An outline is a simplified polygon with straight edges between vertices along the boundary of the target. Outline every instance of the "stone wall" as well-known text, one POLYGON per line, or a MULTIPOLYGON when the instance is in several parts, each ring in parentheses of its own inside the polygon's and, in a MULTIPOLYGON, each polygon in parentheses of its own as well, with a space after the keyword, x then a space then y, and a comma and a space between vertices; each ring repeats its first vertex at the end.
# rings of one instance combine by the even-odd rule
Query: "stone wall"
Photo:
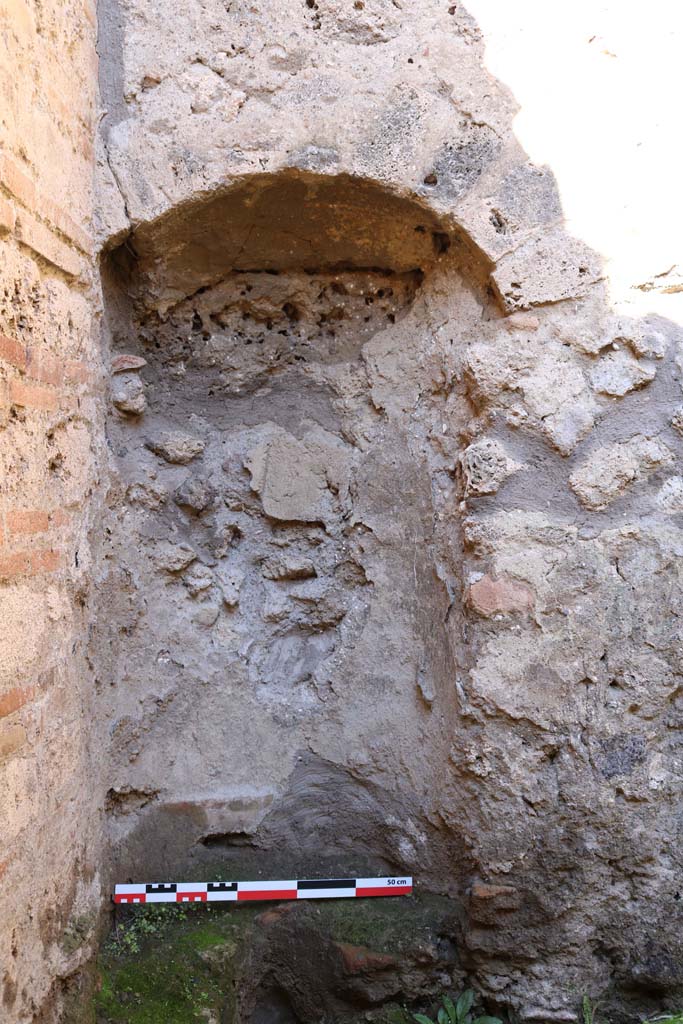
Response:
MULTIPOLYGON (((601 259, 565 229, 552 172, 529 162, 512 133, 512 98, 485 72, 481 33, 461 5, 290 1, 278 13, 288 30, 279 32, 268 4, 190 4, 185 35, 171 44, 172 9, 138 0, 114 14, 119 105, 107 130, 109 163, 133 231, 114 261, 118 294, 109 301, 115 358, 136 357, 138 368, 113 380, 112 436, 117 484, 111 495, 113 584, 125 605, 106 640, 115 726, 110 831, 118 870, 206 863, 275 865, 279 861, 346 864, 361 855, 451 895, 461 907, 460 945, 474 980, 493 1002, 529 1020, 573 1020, 581 992, 608 992, 615 1013, 660 1008, 681 990, 678 937, 651 929, 650 912, 676 917, 675 844, 670 826, 679 776, 677 750, 676 555, 680 542, 679 330, 662 318, 630 316, 610 306, 601 259), (375 299, 408 270, 420 287, 387 311, 375 299), (354 209, 353 191, 375 193, 365 219, 354 209), (406 243, 405 225, 433 241, 433 250, 406 243)), ((102 221, 114 247, 126 229, 122 206, 109 203, 102 221)))
MULTIPOLYGON (((514 133, 515 100, 487 71, 485 39, 461 4, 394 0, 191 1, 105 0, 98 11, 102 114, 95 158, 88 148, 93 126, 92 21, 79 10, 17 11, 2 26, 18 68, 76 63, 71 100, 41 123, 28 72, 13 78, 15 121, 2 121, 3 320, 0 356, 5 385, 2 598, 9 625, 2 744, 14 790, 4 893, 21 942, 6 928, 5 1006, 18 1022, 60 1011, 59 993, 87 955, 97 901, 115 879, 209 873, 404 872, 453 901, 452 936, 462 970, 494 1008, 528 1021, 576 1021, 581 994, 601 995, 615 1023, 676 1006, 683 996, 682 954, 679 915, 680 666, 679 633, 683 420, 681 329, 659 311, 616 305, 602 257, 567 229, 553 169, 531 163, 514 133), (97 163, 95 229, 104 301, 89 275, 90 167, 97 163), (28 835, 41 835, 38 883, 18 854, 28 835), (98 420, 97 396, 107 399, 106 426, 98 420), (106 385, 96 375, 100 357, 110 369, 106 385)), ((48 106, 59 80, 58 69, 36 88, 48 106)), ((662 291, 655 272, 639 294, 662 291)))
POLYGON ((92 571, 89 536, 95 518, 99 439, 95 395, 101 388, 98 335, 94 327, 98 303, 90 231, 96 92, 95 11, 88 1, 45 4, 11 0, 0 5, 0 463, 0 792, 0 1019, 17 1024, 39 1019, 43 1007, 58 1008, 78 969, 90 957, 100 905, 98 804, 91 771, 92 717, 89 698, 92 682, 85 651, 91 619, 89 605, 92 571))

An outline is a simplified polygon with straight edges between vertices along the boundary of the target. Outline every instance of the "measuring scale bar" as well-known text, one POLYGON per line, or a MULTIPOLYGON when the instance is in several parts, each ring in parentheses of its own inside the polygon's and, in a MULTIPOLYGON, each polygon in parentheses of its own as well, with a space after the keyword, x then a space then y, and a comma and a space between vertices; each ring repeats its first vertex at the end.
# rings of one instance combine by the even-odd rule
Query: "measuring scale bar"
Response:
POLYGON ((158 903, 224 902, 241 901, 403 896, 412 894, 412 877, 384 877, 373 878, 315 879, 224 882, 134 883, 116 885, 113 900, 116 904, 136 905, 158 903))

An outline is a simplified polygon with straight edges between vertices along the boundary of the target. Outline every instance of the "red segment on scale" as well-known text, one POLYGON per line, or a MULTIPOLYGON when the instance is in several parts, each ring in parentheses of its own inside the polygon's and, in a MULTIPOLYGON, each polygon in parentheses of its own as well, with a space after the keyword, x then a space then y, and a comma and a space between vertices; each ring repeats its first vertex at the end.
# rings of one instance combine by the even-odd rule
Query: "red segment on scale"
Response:
POLYGON ((389 896, 400 896, 412 894, 412 886, 403 885, 401 886, 356 888, 356 897, 389 896))
POLYGON ((289 899, 297 899, 297 890, 238 890, 237 897, 238 901, 247 900, 266 900, 289 899))

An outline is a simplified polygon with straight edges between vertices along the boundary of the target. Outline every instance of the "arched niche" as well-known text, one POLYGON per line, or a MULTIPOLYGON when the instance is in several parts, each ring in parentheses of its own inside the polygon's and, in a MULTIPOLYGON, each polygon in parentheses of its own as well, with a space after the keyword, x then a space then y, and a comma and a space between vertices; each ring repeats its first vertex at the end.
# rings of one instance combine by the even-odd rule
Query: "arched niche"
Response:
POLYGON ((447 483, 453 463, 433 425, 448 415, 443 377, 454 336, 488 301, 475 287, 482 266, 468 240, 419 201, 384 189, 373 181, 291 172, 245 179, 138 229, 108 261, 107 317, 113 348, 112 402, 108 428, 115 474, 110 503, 100 647, 106 662, 110 768, 109 823, 116 877, 175 877, 180 871, 265 871, 292 858, 308 872, 350 870, 353 856, 380 871, 417 868, 436 877, 450 859, 447 836, 434 833, 428 848, 414 837, 430 833, 450 744, 454 673, 446 574, 456 572, 457 536, 443 533, 456 503, 447 483), (293 800, 310 827, 293 836, 289 809, 293 800), (364 807, 363 842, 358 848, 358 806, 364 807), (321 794, 328 789, 336 794, 321 812, 321 794), (315 762, 315 784, 300 767, 315 762))
POLYGON ((244 176, 206 194, 201 193, 153 221, 138 225, 119 253, 126 260, 134 253, 136 279, 148 292, 148 301, 162 307, 214 282, 218 276, 232 270, 290 271, 299 269, 380 268, 401 272, 419 268, 425 273, 444 254, 458 250, 472 280, 483 281, 490 262, 455 222, 438 215, 421 197, 393 190, 371 180, 349 175, 325 175, 291 169, 276 173, 244 176))

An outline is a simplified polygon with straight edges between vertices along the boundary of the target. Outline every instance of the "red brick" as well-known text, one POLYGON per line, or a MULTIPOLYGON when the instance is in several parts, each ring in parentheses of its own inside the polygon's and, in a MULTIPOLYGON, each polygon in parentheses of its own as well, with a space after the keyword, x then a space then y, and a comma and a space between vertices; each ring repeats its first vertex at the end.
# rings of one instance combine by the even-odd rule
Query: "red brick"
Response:
POLYGON ((50 549, 36 552, 31 552, 30 556, 31 566, 31 571, 35 573, 45 571, 50 572, 55 571, 60 567, 61 561, 61 557, 60 552, 50 549))
POLYGON ((32 510, 14 510, 7 513, 7 525, 11 533, 16 534, 33 534, 47 531, 50 525, 48 513, 44 511, 32 510))
POLYGON ((52 223, 54 227, 68 238, 77 244, 84 253, 89 254, 92 250, 92 239, 70 216, 67 212, 51 200, 44 196, 39 196, 37 202, 37 213, 52 223))
POLYGON ((394 956, 377 952, 363 946, 358 946, 346 943, 335 943, 341 955, 345 971, 350 974, 356 974, 371 971, 381 971, 396 965, 397 961, 394 956))
POLYGON ((60 508, 51 512, 49 515, 50 526, 54 528, 62 527, 70 524, 71 520, 71 516, 60 508))
POLYGON ((111 372, 114 374, 130 371, 136 371, 147 365, 147 361, 142 357, 133 354, 123 353, 114 358, 111 363, 111 372))
POLYGON ((28 214, 21 212, 17 220, 16 237, 36 254, 69 276, 78 278, 84 274, 84 266, 82 258, 67 245, 63 242, 47 227, 28 214))
POLYGON ((25 729, 20 724, 16 724, 0 730, 0 759, 7 757, 16 752, 26 744, 27 736, 25 729))
POLYGON ((30 561, 28 553, 24 552, 17 553, 0 556, 0 579, 6 579, 23 574, 30 570, 30 561))
POLYGON ((493 926, 500 923, 502 915, 519 910, 523 904, 523 895, 516 887, 507 885, 491 885, 483 883, 475 883, 470 891, 469 914, 471 921, 484 925, 493 926))
POLYGON ((16 220, 14 209, 11 204, 5 199, 0 196, 0 236, 13 232, 16 220))
POLYGON ((57 393, 44 387, 29 385, 17 380, 12 380, 9 387, 9 395, 10 403, 14 405, 44 411, 56 411, 59 405, 57 393))
POLYGON ((488 617, 498 614, 509 614, 519 612, 530 612, 534 606, 534 596, 532 591, 525 585, 506 578, 496 579, 486 575, 470 586, 468 597, 469 603, 474 610, 484 617, 488 617))
MULTIPOLYGON (((67 212, 50 198, 39 191, 32 180, 21 168, 18 163, 6 154, 0 154, 0 180, 6 189, 29 210, 49 222, 62 234, 71 240, 86 254, 91 254, 93 245, 92 238, 67 212)), ((16 217, 13 208, 4 200, 0 200, 0 230, 5 218, 10 225, 5 230, 14 230, 16 217)), ((70 121, 73 115, 72 111, 62 104, 61 114, 64 119, 70 121)), ((53 90, 52 99, 57 95, 53 90)), ((45 256, 52 262, 51 256, 45 256)), ((25 226, 24 233, 28 230, 25 226)))
POLYGON ((258 915, 255 920, 258 924, 267 927, 277 923, 293 911, 296 906, 296 902, 284 902, 258 915))
POLYGON ((60 568, 61 558, 60 552, 50 549, 9 554, 0 557, 0 579, 6 580, 23 575, 32 575, 42 572, 51 572, 60 568))
POLYGON ((84 362, 77 360, 68 360, 64 367, 64 378, 69 383, 86 383, 89 378, 88 368, 84 362))
POLYGON ((42 352, 29 349, 28 353, 27 376, 41 382, 58 386, 63 382, 63 362, 47 352, 42 352))
POLYGON ((6 717, 22 707, 34 698, 36 691, 35 686, 28 686, 26 687, 17 687, 0 696, 0 718, 6 717))
POLYGON ((27 364, 27 355, 25 347, 18 341, 5 335, 0 332, 0 358, 17 369, 25 371, 27 364))
POLYGON ((10 411, 11 407, 9 399, 9 385, 8 380, 0 379, 0 428, 6 426, 9 419, 10 411))
POLYGON ((23 204, 30 209, 35 209, 36 192, 34 184, 14 160, 5 153, 0 153, 0 182, 23 204))

